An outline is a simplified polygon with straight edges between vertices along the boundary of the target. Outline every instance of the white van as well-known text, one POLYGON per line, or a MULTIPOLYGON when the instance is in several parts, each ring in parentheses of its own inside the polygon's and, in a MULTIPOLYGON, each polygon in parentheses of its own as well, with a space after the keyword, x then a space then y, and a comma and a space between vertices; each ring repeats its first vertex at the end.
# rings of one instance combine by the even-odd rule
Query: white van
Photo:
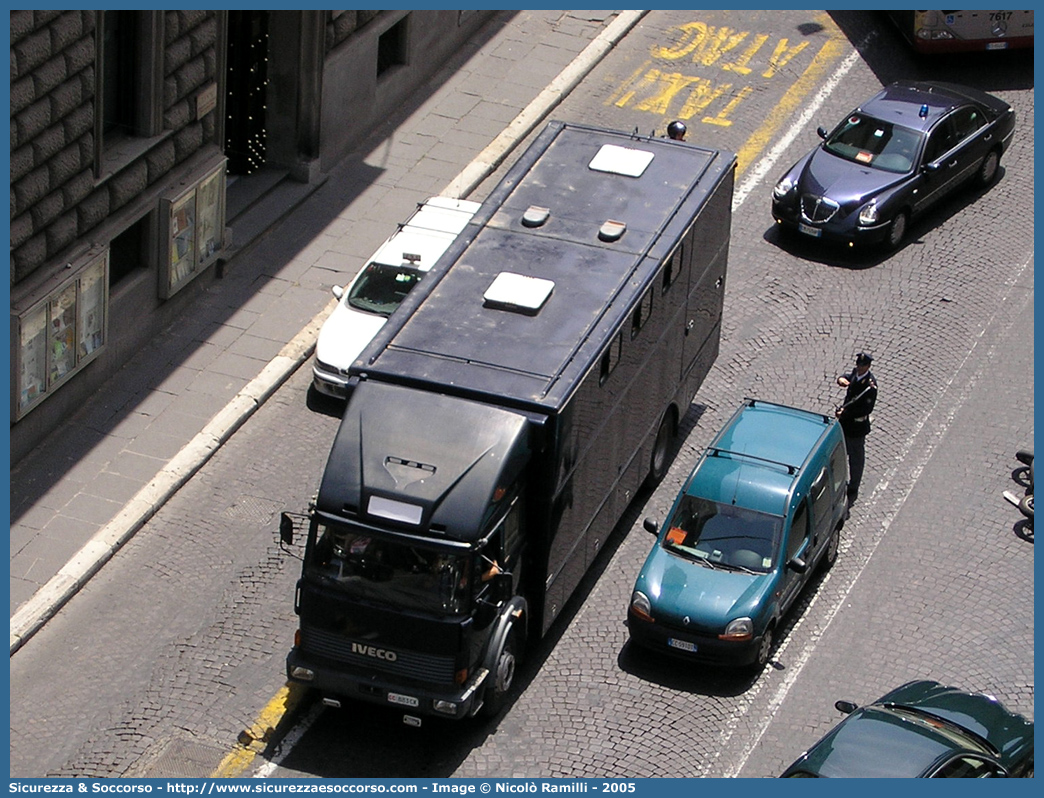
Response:
POLYGON ((411 289, 435 263, 480 207, 479 203, 443 197, 433 197, 422 203, 406 222, 378 248, 350 284, 344 287, 336 286, 332 289, 339 302, 320 330, 313 369, 314 386, 320 393, 339 398, 347 398, 347 373, 350 366, 411 289))

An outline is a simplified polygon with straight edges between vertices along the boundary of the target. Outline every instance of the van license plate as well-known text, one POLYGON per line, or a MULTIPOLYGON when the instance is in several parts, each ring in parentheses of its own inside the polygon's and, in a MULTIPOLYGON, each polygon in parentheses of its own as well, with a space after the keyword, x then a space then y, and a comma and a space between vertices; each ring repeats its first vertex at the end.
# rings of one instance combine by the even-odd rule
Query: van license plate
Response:
POLYGON ((688 641, 672 638, 668 638, 668 645, 671 647, 692 653, 697 652, 697 647, 695 644, 688 641))
POLYGON ((820 237, 822 232, 821 229, 810 226, 803 223, 799 223, 798 228, 801 233, 814 237, 820 237))
POLYGON ((389 702, 395 704, 411 707, 419 707, 419 699, 415 697, 411 696, 394 693, 388 693, 387 697, 389 702))

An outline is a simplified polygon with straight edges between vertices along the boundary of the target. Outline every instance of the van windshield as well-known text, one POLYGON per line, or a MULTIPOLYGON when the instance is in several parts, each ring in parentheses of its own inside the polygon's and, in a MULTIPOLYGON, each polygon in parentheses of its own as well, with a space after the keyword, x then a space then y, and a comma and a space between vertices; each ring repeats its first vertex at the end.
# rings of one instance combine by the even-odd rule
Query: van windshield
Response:
POLYGON ((355 282, 346 300, 348 305, 362 311, 388 316, 396 309, 415 284, 421 280, 423 273, 408 263, 397 266, 391 266, 374 261, 367 265, 362 275, 355 282))
POLYGON ((461 614, 466 610, 471 562, 471 555, 449 553, 445 550, 413 546, 372 536, 367 532, 344 526, 317 524, 315 543, 306 554, 305 573, 354 597, 394 607, 438 614, 461 614))
POLYGON ((682 498, 663 538, 662 546, 667 550, 692 560, 715 566, 766 574, 772 570, 776 561, 781 534, 782 518, 685 494, 682 498))

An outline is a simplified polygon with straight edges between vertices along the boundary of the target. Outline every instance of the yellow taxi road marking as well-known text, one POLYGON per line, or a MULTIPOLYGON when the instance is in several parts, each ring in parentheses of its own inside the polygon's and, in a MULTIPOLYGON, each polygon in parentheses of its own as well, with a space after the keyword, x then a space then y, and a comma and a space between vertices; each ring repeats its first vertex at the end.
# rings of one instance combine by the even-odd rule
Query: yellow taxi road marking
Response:
MULTIPOLYGON (((733 81, 716 82, 704 76, 666 69, 655 62, 689 63, 703 67, 715 67, 736 77, 752 75, 768 81, 784 73, 792 61, 809 47, 809 40, 792 43, 782 36, 770 50, 764 49, 771 36, 696 21, 673 27, 678 38, 667 45, 654 45, 651 49, 652 60, 647 60, 606 100, 606 104, 648 112, 664 117, 669 115, 685 121, 697 118, 704 124, 726 127, 733 125, 735 112, 748 97, 755 93, 755 86, 736 86, 733 81)), ((846 39, 828 15, 820 13, 814 19, 828 34, 829 38, 755 133, 738 153, 738 168, 740 173, 749 165, 844 50, 846 39)))
POLYGON ((228 753, 210 777, 215 778, 234 778, 239 776, 249 768, 258 754, 262 753, 275 730, 284 717, 300 703, 305 691, 296 685, 287 684, 283 686, 261 711, 251 726, 239 735, 239 746, 228 753))

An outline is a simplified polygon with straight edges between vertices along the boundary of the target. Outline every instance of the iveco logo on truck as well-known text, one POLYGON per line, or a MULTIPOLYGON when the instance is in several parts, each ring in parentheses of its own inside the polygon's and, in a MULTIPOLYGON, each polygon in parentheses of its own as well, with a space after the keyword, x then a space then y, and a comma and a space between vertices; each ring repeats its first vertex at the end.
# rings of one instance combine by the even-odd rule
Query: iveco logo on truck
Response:
POLYGON ((393 651, 388 650, 352 642, 352 653, 362 654, 366 656, 390 662, 397 661, 397 654, 393 651))

